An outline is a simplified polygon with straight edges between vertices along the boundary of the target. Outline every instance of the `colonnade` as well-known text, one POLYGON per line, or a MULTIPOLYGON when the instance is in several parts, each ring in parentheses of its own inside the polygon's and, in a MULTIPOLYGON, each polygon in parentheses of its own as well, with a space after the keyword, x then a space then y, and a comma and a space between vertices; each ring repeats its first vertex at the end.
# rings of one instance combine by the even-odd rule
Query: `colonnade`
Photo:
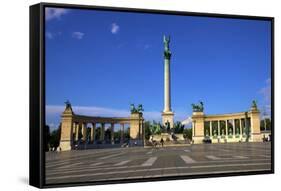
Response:
POLYGON ((121 124, 120 133, 120 144, 124 143, 125 139, 125 125, 130 125, 128 144, 132 144, 141 146, 143 143, 144 130, 143 126, 144 120, 142 112, 134 112, 128 117, 106 117, 90 116, 78 115, 73 112, 70 104, 67 104, 65 109, 61 116, 61 129, 60 148, 62 151, 74 149, 76 144, 93 144, 97 143, 102 144, 106 143, 105 134, 105 125, 110 124, 109 131, 110 129, 110 143, 115 145, 114 129, 116 124, 121 124), (88 124, 91 124, 91 129, 88 128, 88 124), (96 136, 99 128, 99 137, 96 136))
POLYGON ((255 142, 261 142, 262 140, 260 130, 260 113, 257 107, 251 107, 250 111, 244 112, 227 114, 213 115, 206 115, 202 112, 193 112, 192 119, 192 139, 195 144, 203 143, 207 139, 211 140, 212 143, 225 142, 248 142, 246 141, 255 142))
MULTIPOLYGON (((77 142, 81 140, 82 142, 86 142, 94 144, 98 141, 102 143, 106 142, 105 137, 105 125, 108 123, 90 123, 91 125, 92 127, 89 128, 88 125, 89 123, 81 122, 74 122, 73 125, 73 139, 76 143, 77 142), (99 137, 97 138, 96 134, 98 133, 97 129, 99 129, 99 137), (96 125, 101 124, 98 126, 96 125), (87 130, 90 129, 90 131, 87 130), (81 137, 78 136, 80 135, 81 137)), ((114 144, 115 142, 114 131, 115 133, 115 125, 118 123, 109 123, 110 125, 109 130, 110 128, 110 138, 111 144, 114 144)), ((121 144, 124 143, 124 139, 125 123, 119 123, 120 125, 120 142, 121 144)))
POLYGON ((232 138, 232 136, 238 137, 239 136, 245 136, 246 134, 246 127, 248 127, 250 133, 251 128, 250 125, 250 117, 249 119, 248 117, 246 122, 245 118, 239 118, 239 119, 219 120, 215 120, 205 121, 204 128, 204 136, 207 137, 227 136, 230 138, 232 138))

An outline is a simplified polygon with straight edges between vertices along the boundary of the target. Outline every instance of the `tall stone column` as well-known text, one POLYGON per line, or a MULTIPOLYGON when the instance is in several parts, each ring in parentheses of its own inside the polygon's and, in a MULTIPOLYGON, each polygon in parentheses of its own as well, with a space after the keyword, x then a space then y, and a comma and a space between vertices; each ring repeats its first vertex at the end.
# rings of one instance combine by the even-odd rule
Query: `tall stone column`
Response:
POLYGON ((170 56, 165 56, 164 63, 164 112, 168 112, 171 111, 171 89, 170 82, 171 84, 170 77, 170 56))
POLYGON ((170 127, 172 128, 174 123, 173 117, 174 119, 174 114, 171 109, 171 82, 170 78, 171 74, 170 69, 170 63, 171 53, 169 49, 169 47, 170 37, 166 38, 164 35, 164 43, 165 47, 164 54, 164 109, 162 113, 162 124, 166 125, 165 124, 168 122, 170 123, 170 127))
POLYGON ((82 125, 82 136, 83 134, 82 139, 84 142, 85 142, 87 138, 87 128, 85 123, 80 124, 82 125))

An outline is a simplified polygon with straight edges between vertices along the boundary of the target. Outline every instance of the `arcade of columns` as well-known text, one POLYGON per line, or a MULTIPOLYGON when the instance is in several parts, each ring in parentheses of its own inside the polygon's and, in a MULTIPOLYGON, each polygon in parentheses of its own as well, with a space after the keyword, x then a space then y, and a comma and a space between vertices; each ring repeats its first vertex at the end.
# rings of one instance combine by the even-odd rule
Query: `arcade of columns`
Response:
POLYGON ((228 114, 216 115, 206 115, 202 112, 193 112, 192 119, 192 139, 195 144, 202 143, 205 138, 211 139, 212 143, 227 142, 243 142, 247 141, 252 142, 261 142, 262 138, 260 130, 260 111, 256 107, 252 107, 250 111, 246 112, 228 114))
POLYGON ((121 124, 120 132, 121 136, 120 139, 120 143, 124 143, 124 128, 125 124, 130 124, 130 143, 135 142, 133 143, 143 144, 143 137, 144 133, 143 124, 144 120, 141 113, 132 113, 130 117, 126 118, 96 117, 79 115, 75 115, 72 110, 71 105, 67 105, 64 112, 62 113, 61 120, 61 131, 60 148, 62 151, 74 149, 74 143, 79 140, 79 134, 82 134, 81 141, 85 145, 90 137, 90 143, 94 143, 98 140, 95 140, 96 136, 96 125, 99 124, 101 125, 100 130, 99 140, 101 143, 105 143, 105 124, 110 124, 110 132, 111 130, 110 136, 111 144, 114 144, 114 124, 121 124), (87 124, 93 124, 90 131, 90 135, 87 134, 87 124))

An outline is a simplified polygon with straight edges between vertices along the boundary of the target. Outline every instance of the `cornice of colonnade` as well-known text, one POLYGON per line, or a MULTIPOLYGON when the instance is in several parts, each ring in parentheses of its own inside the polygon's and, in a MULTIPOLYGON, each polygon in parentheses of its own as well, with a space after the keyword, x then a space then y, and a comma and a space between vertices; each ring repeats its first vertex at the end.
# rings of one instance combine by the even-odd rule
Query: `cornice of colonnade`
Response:
POLYGON ((123 117, 125 118, 117 117, 105 117, 93 116, 77 115, 73 115, 72 118, 73 122, 80 123, 116 123, 123 124, 121 123, 127 124, 125 123, 130 123, 131 120, 130 117, 123 117))
POLYGON ((240 112, 233 113, 219 114, 215 114, 207 115, 202 112, 198 113, 199 112, 193 113, 192 118, 193 119, 203 118, 205 120, 215 120, 213 121, 220 120, 229 120, 234 119, 245 118, 245 113, 248 113, 248 117, 250 117, 250 114, 253 113, 260 113, 260 111, 258 110, 248 110, 250 111, 240 112))

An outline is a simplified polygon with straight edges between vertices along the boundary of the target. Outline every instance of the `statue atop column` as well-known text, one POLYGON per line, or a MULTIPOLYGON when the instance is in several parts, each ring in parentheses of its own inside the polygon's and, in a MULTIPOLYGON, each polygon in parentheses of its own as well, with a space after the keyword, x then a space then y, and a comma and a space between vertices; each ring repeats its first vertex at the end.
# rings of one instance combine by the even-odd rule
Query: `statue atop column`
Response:
POLYGON ((66 106, 66 110, 68 108, 71 108, 71 104, 69 100, 68 100, 64 102, 66 106))
POLYGON ((166 59, 170 59, 171 55, 171 53, 169 47, 170 40, 170 36, 166 37, 164 34, 163 38, 164 46, 164 56, 166 59))
POLYGON ((253 110, 257 110, 258 109, 257 102, 258 101, 254 100, 252 102, 251 109, 253 110))
POLYGON ((69 100, 68 100, 64 102, 65 104, 65 108, 64 113, 69 113, 73 114, 73 112, 71 104, 69 100))
POLYGON ((199 101, 199 104, 191 104, 192 106, 193 112, 203 112, 204 110, 204 105, 202 101, 199 101))
POLYGON ((142 113, 144 110, 142 104, 139 104, 137 108, 136 108, 134 104, 131 104, 130 107, 131 114, 136 113, 142 113))

